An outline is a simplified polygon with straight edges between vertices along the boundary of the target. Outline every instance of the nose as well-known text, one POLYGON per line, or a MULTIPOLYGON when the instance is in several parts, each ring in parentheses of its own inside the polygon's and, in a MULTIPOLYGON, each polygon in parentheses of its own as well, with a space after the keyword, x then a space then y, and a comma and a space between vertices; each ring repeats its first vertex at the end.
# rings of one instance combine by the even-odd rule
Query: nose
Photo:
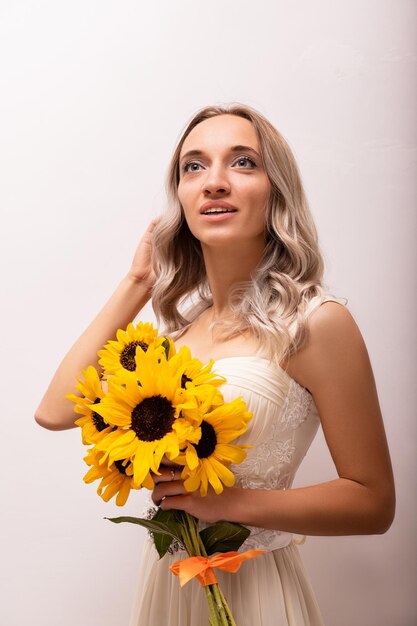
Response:
POLYGON ((230 183, 226 172, 223 166, 219 164, 218 165, 212 164, 210 168, 208 168, 206 177, 203 184, 204 186, 204 192, 206 195, 221 194, 230 193, 230 183))

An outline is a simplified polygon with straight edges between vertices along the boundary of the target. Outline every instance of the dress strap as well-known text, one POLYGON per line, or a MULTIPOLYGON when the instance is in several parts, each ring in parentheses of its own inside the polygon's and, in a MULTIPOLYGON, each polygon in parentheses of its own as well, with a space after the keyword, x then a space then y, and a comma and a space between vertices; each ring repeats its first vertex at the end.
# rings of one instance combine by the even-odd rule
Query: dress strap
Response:
POLYGON ((342 305, 346 306, 348 302, 348 299, 343 297, 339 297, 329 294, 324 297, 322 303, 327 302, 335 302, 342 305))

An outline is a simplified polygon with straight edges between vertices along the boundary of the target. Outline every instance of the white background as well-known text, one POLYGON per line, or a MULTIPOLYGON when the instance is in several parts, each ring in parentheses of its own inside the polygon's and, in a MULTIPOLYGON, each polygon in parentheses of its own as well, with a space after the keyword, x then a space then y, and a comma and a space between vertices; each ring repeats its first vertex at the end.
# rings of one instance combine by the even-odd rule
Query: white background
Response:
MULTIPOLYGON (((372 359, 393 460, 398 493, 397 518, 388 533, 377 537, 309 538, 301 550, 328 626, 411 626, 416 623, 415 477, 416 217, 415 205, 416 99, 416 1, 404 0, 310 0, 249 2, 165 0, 153 3, 106 0, 41 1, 1 0, 0 29, 1 386, 1 540, 0 623, 5 626, 127 626, 144 531, 131 525, 115 526, 102 518, 122 512, 114 505, 102 503, 92 486, 84 485, 83 448, 77 431, 49 432, 36 425, 32 415, 58 363, 128 270, 130 260, 146 224, 165 205, 164 180, 168 162, 181 129, 196 110, 207 104, 240 101, 260 109, 287 138, 296 155, 321 237, 330 291, 347 298, 362 331, 372 359)), ((320 434, 301 468, 296 484, 309 484, 334 477, 334 469, 320 434)), ((132 515, 142 512, 142 494, 134 494, 123 512, 132 515)), ((153 320, 151 308, 146 308, 141 319, 153 320)))

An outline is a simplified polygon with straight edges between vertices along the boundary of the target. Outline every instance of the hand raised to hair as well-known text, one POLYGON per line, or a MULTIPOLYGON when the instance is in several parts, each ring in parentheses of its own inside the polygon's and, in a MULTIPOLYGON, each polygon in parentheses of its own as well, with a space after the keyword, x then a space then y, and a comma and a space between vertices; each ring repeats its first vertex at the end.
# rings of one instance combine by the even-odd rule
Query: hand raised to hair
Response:
POLYGON ((149 224, 136 250, 128 276, 134 280, 146 284, 151 291, 156 281, 156 276, 152 266, 153 234, 155 227, 161 218, 154 218, 149 224))

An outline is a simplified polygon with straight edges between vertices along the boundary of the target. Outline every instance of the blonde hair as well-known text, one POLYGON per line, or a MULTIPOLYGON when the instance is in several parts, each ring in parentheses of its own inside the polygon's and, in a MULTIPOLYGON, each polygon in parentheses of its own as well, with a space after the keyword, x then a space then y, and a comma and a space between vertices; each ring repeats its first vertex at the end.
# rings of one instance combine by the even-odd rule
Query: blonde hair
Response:
POLYGON ((234 319, 215 323, 220 326, 220 337, 226 339, 249 331, 257 338, 261 346, 265 346, 268 357, 278 363, 295 351, 305 339, 307 316, 326 298, 322 287, 323 261, 319 249, 316 229, 306 199, 297 165, 291 149, 283 137, 264 116, 249 106, 234 104, 227 106, 211 106, 203 108, 195 114, 182 133, 171 160, 166 181, 168 207, 155 230, 154 267, 159 276, 153 291, 152 303, 159 324, 163 322, 168 333, 181 332, 213 303, 207 277, 200 243, 189 231, 178 196, 178 186, 180 178, 179 159, 183 143, 194 127, 205 120, 220 115, 235 115, 249 120, 253 125, 257 135, 264 167, 270 182, 271 190, 266 212, 265 247, 263 257, 247 282, 236 284, 230 292, 229 301, 234 319), (180 312, 190 298, 193 303, 186 312, 180 312))

